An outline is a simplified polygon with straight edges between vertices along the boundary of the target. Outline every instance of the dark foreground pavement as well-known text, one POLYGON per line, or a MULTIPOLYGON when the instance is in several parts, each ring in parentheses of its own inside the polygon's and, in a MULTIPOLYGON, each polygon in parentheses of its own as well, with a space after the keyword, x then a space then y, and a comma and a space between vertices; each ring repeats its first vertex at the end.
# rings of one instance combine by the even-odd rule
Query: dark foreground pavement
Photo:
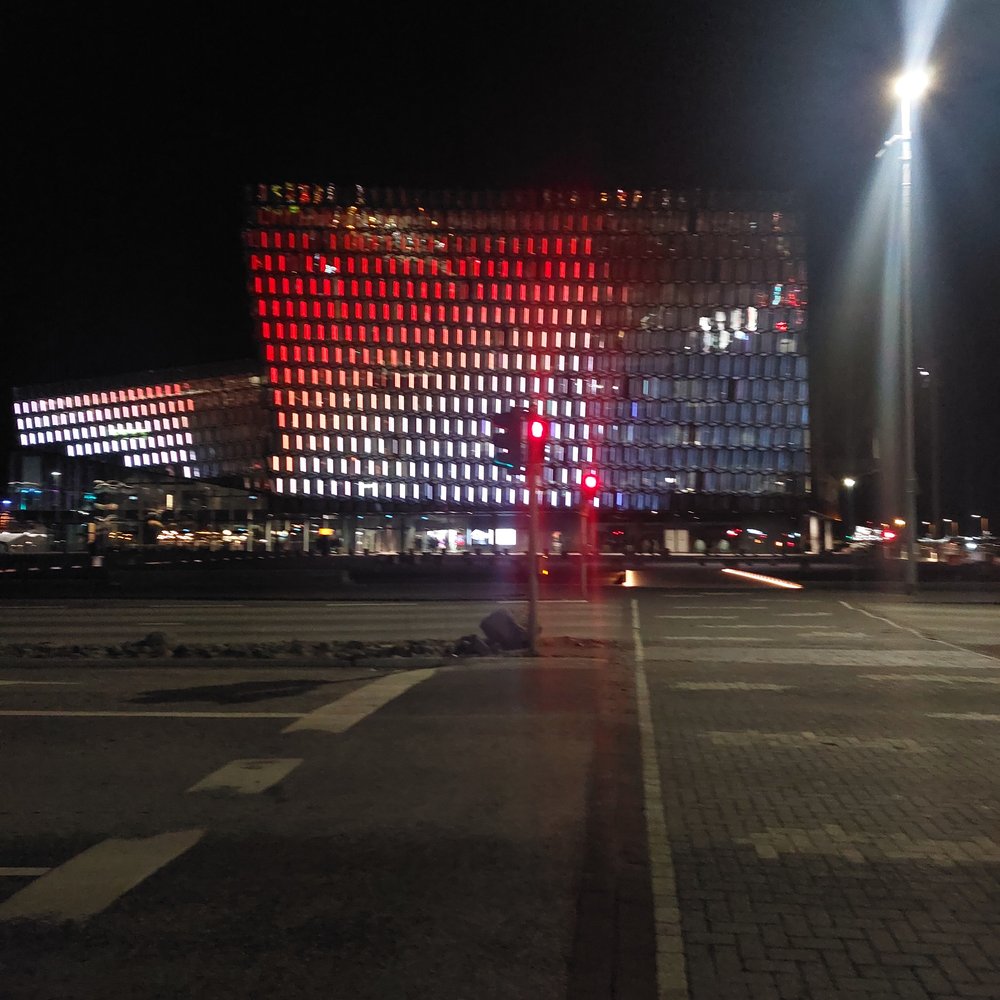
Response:
MULTIPOLYGON (((647 876, 631 879, 634 912, 617 914, 616 844, 624 844, 642 865, 641 804, 637 775, 621 703, 627 665, 593 661, 481 661, 474 667, 433 672, 381 705, 372 696, 384 674, 285 667, 280 670, 101 669, 4 671, 3 710, 61 714, 0 716, 4 755, 0 786, 0 994, 6 998, 179 997, 522 998, 607 996, 617 975, 634 996, 652 996, 652 925, 647 876), (72 859, 112 837, 151 850, 165 832, 193 834, 194 842, 100 912, 65 924, 59 919, 98 889, 72 873, 72 859), (299 761, 284 779, 257 793, 190 789, 233 760, 299 761), (19 919, 29 890, 61 878, 46 904, 66 908, 46 919, 19 919), (329 730, 281 731, 323 705, 345 706, 358 716, 345 731, 336 731, 351 714, 320 717, 329 730), (623 951, 639 945, 635 963, 617 970, 614 943, 620 925, 630 929, 623 951)), ((121 842, 102 861, 113 879, 121 842)))
POLYGON ((783 592, 760 588, 730 593, 629 591, 594 615, 592 632, 620 645, 601 658, 482 660, 426 672, 349 671, 290 661, 253 669, 208 660, 201 669, 152 662, 133 668, 21 663, 0 668, 0 996, 14 998, 154 997, 563 998, 570 1000, 798 1000, 869 997, 927 1000, 1000 996, 1000 658, 1000 606, 783 592), (18 920, 32 905, 79 910, 143 865, 149 868, 90 917, 18 920))

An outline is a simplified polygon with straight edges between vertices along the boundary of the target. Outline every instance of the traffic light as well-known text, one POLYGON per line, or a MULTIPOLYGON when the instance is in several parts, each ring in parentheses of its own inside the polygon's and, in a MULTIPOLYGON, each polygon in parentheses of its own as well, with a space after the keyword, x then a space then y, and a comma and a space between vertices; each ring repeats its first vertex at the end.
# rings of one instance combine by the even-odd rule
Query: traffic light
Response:
POLYGON ((523 411, 513 410, 493 418, 492 443, 494 447, 493 464, 507 470, 513 474, 520 474, 524 465, 523 442, 523 411))
POLYGON ((530 416, 528 420, 528 448, 530 461, 540 464, 544 458, 545 448, 549 438, 550 426, 548 422, 538 416, 530 416))
POLYGON ((588 470, 583 473, 581 484, 581 490, 582 498, 585 504, 591 504, 596 495, 600 486, 599 476, 595 470, 588 470))

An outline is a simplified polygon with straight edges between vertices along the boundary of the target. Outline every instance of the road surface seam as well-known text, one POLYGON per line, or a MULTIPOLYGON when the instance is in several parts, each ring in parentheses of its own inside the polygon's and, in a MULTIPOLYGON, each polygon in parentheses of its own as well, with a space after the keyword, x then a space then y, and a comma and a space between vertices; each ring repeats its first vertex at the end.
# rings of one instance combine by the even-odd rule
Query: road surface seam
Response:
POLYGON ((908 632, 925 641, 940 643, 951 647, 958 650, 966 651, 965 648, 949 641, 928 636, 909 626, 902 625, 888 618, 874 614, 866 610, 852 605, 848 601, 841 600, 839 603, 850 610, 863 614, 875 620, 880 621, 902 631, 908 632))
POLYGON ((656 961, 657 995, 660 1000, 688 1000, 689 996, 675 869, 665 820, 660 772, 640 628, 638 602, 634 597, 631 602, 637 714, 640 737, 644 802, 650 863, 656 937, 656 961))

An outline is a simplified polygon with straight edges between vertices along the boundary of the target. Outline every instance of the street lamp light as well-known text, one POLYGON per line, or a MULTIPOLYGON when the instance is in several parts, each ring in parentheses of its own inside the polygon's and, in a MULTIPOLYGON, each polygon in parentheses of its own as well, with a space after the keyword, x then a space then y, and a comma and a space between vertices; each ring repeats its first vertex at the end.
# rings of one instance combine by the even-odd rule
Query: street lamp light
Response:
POLYGON ((913 318, 912 309, 912 108, 929 86, 930 74, 926 69, 916 68, 901 75, 894 83, 894 90, 900 104, 900 131, 887 140, 877 155, 881 156, 895 142, 900 141, 901 189, 900 224, 901 269, 900 282, 900 333, 902 352, 904 468, 903 472, 904 488, 903 517, 907 524, 905 551, 904 583, 908 591, 917 587, 917 528, 914 408, 913 318))
POLYGON ((856 480, 851 477, 845 477, 842 481, 843 486, 847 492, 847 528, 852 538, 855 532, 854 515, 854 488, 856 485, 856 480))

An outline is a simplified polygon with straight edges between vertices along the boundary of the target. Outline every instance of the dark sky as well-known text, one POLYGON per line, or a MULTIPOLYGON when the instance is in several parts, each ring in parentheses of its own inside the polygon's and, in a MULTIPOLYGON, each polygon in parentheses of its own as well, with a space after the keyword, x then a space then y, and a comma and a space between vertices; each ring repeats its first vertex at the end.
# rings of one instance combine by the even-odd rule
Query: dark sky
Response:
MULTIPOLYGON (((9 385, 254 356, 240 242, 243 185, 258 180, 318 180, 435 187, 614 186, 773 188, 799 191, 808 221, 815 426, 837 475, 858 470, 867 437, 862 414, 877 386, 872 320, 842 307, 871 293, 837 280, 876 150, 893 122, 887 81, 902 59, 902 0, 687 0, 673 3, 491 5, 465 4, 280 6, 184 5, 8 5, 0 16, 5 82, 7 184, 0 443, 10 441, 9 385)), ((922 200, 936 228, 920 242, 927 262, 919 281, 918 358, 928 364, 935 343, 942 398, 945 500, 959 515, 987 506, 1000 524, 1000 423, 997 313, 1000 300, 1000 6, 996 0, 953 0, 933 54, 938 80, 925 108, 922 200)))

